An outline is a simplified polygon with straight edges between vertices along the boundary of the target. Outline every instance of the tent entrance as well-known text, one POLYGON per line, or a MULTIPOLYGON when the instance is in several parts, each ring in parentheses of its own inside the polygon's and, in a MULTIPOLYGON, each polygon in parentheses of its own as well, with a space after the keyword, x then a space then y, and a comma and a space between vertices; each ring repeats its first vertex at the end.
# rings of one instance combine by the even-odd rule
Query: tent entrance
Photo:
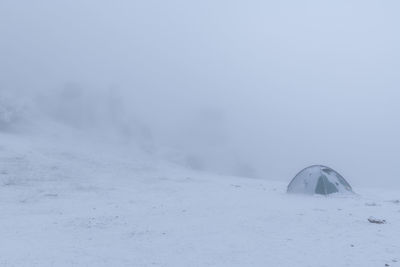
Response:
POLYGON ((322 174, 318 180, 318 182, 315 191, 316 194, 326 195, 328 194, 335 193, 339 192, 339 191, 335 185, 329 181, 327 177, 326 176, 322 174))

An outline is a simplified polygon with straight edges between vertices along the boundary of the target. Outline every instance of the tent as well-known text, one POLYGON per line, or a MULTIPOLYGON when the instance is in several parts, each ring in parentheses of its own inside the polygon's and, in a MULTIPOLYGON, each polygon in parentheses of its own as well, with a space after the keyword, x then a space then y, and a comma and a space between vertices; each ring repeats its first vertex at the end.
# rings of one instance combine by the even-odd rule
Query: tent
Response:
POLYGON ((334 193, 354 193, 351 187, 349 184, 339 173, 328 167, 320 165, 315 165, 304 169, 295 176, 288 186, 287 191, 289 193, 295 193, 306 194, 315 195, 313 194, 328 195, 334 193))

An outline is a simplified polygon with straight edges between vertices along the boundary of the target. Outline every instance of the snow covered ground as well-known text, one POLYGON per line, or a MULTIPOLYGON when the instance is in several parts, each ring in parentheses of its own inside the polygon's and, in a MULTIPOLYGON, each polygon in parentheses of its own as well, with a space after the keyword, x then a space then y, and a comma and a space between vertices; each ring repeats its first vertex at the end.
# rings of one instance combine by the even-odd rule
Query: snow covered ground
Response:
POLYGON ((354 188, 358 195, 350 197, 316 197, 285 195, 287 182, 223 176, 192 171, 128 151, 112 151, 106 147, 67 143, 63 145, 31 137, 0 133, 0 243, 0 266, 190 266, 394 266, 400 266, 400 202, 400 192, 394 189, 354 188), (372 224, 367 220, 370 216, 387 220, 386 224, 372 224))

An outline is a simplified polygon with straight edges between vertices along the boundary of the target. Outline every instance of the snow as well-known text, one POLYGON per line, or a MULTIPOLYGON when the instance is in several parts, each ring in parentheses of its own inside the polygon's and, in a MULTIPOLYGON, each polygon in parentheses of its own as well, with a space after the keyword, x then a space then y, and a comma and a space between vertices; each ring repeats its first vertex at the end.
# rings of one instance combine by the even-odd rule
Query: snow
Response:
POLYGON ((344 197, 303 196, 285 194, 287 182, 262 179, 235 177, 193 171, 138 153, 82 142, 57 142, 58 137, 35 138, 22 135, 0 133, 0 211, 0 233, 1 239, 0 266, 232 266, 386 266, 400 266, 400 218, 399 191, 395 189, 355 188, 357 195, 344 197), (372 216, 378 219, 386 220, 387 224, 372 224, 367 221, 372 216))

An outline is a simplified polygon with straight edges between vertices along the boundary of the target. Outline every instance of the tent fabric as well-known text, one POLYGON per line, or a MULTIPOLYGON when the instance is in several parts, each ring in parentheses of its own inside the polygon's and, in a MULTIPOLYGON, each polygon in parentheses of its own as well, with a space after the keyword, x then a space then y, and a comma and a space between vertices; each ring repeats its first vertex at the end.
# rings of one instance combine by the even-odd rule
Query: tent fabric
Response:
POLYGON ((350 185, 339 173, 328 167, 320 165, 315 165, 304 169, 295 176, 288 186, 287 191, 289 193, 309 194, 312 195, 317 194, 324 195, 328 195, 334 193, 353 193, 352 187, 350 185))

